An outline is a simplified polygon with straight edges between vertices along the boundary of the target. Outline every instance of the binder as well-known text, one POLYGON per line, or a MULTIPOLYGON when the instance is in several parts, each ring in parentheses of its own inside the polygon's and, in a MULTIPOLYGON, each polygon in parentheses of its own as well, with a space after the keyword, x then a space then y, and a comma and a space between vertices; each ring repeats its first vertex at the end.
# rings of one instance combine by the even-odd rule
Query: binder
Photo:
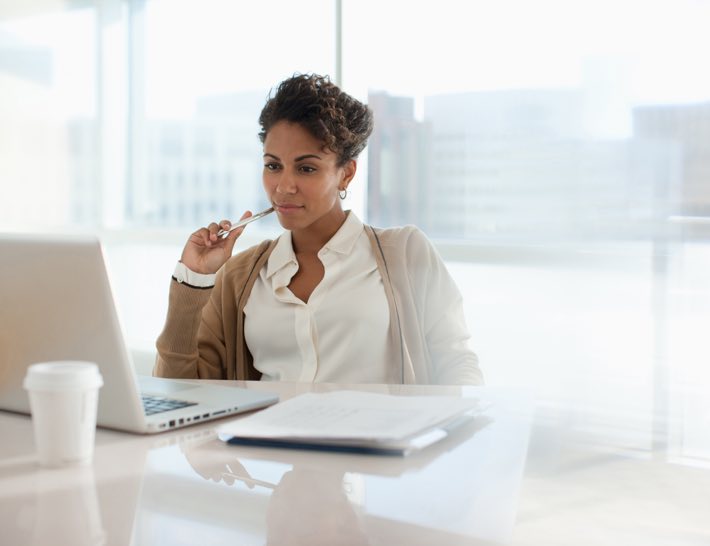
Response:
POLYGON ((217 428, 221 439, 233 445, 313 450, 367 454, 403 456, 425 448, 445 438, 462 425, 476 419, 485 411, 486 405, 476 398, 462 398, 454 396, 409 396, 353 391, 335 391, 326 393, 305 393, 217 428))

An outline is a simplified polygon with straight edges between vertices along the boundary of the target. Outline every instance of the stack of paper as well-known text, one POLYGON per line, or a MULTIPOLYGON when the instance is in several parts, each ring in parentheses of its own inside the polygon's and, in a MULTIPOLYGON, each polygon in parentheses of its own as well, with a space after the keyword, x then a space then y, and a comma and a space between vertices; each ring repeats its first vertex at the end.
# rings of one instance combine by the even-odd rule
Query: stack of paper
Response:
POLYGON ((482 410, 479 399, 448 396, 402 396, 354 391, 335 391, 327 393, 309 393, 303 394, 222 426, 217 430, 223 438, 232 444, 350 451, 366 453, 405 454, 433 443, 447 436, 453 427, 470 420, 482 410))

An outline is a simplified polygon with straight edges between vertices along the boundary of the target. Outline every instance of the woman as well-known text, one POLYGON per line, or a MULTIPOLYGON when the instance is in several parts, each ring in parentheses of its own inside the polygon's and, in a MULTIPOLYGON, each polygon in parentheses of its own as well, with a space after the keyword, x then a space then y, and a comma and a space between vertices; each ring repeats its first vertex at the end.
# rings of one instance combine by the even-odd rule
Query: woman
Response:
POLYGON ((197 230, 187 241, 171 284, 167 322, 157 341, 158 354, 154 375, 183 378, 263 379, 289 381, 322 381, 348 383, 407 383, 478 384, 483 382, 475 354, 469 349, 461 297, 438 254, 422 232, 412 226, 382 230, 364 225, 353 212, 343 210, 341 203, 356 172, 358 155, 365 147, 373 126, 372 112, 322 76, 299 74, 282 82, 260 114, 264 164, 263 186, 285 231, 274 241, 265 241, 232 257, 233 246, 244 228, 236 228, 224 239, 216 234, 232 225, 226 220, 197 230))

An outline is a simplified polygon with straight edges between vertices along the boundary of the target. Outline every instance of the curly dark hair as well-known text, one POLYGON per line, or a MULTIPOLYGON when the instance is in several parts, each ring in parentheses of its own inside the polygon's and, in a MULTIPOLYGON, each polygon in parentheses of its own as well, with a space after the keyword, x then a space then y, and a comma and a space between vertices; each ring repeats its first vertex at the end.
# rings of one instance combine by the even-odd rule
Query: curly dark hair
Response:
POLYGON ((261 128, 259 135, 262 144, 273 125, 281 121, 286 121, 300 124, 316 138, 322 141, 324 149, 328 149, 337 154, 337 163, 339 167, 358 156, 363 150, 373 129, 373 115, 371 109, 344 92, 327 77, 314 74, 297 74, 280 83, 274 95, 269 97, 259 117, 261 128))

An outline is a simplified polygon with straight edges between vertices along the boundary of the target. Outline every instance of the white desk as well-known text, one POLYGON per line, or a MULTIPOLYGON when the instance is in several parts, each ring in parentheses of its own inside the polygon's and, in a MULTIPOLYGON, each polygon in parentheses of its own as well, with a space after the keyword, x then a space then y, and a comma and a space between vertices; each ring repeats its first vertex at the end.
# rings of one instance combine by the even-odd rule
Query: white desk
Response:
MULTIPOLYGON (((99 429, 94 463, 87 468, 42 469, 37 466, 29 417, 0 412, 0 544, 56 545, 111 544, 121 545, 302 544, 454 545, 463 544, 566 545, 710 545, 710 463, 701 457, 689 462, 673 457, 668 445, 651 442, 643 430, 620 425, 617 417, 594 411, 531 403, 519 394, 493 389, 465 388, 462 393, 494 400, 488 419, 425 451, 406 458, 399 458, 226 446, 213 433, 218 421, 155 436, 137 436, 99 429)), ((337 388, 331 385, 233 383, 251 388, 278 391, 284 398, 300 392, 337 388)), ((460 388, 394 387, 391 391, 403 394, 461 394, 460 388)))

